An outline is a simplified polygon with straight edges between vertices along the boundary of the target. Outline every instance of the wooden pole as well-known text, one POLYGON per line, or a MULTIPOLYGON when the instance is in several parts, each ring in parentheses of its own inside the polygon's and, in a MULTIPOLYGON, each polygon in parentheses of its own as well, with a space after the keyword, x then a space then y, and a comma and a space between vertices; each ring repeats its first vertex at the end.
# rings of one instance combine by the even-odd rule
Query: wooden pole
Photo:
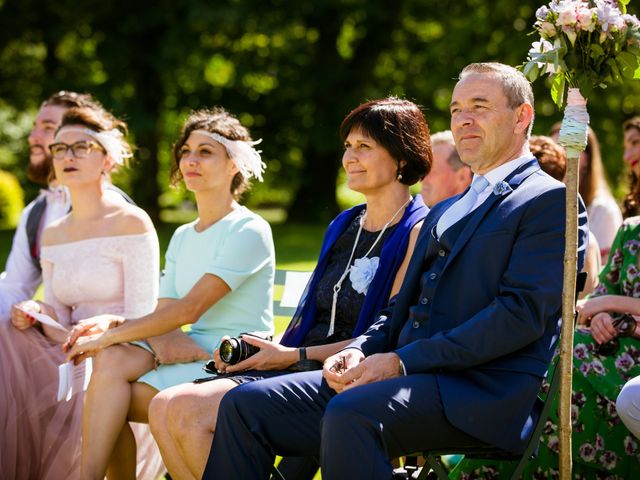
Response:
POLYGON ((577 226, 578 203, 577 199, 578 183, 578 170, 579 156, 576 158, 568 158, 567 171, 565 181, 567 186, 566 201, 566 223, 562 309, 562 323, 560 356, 561 382, 559 388, 559 451, 560 480, 570 480, 572 475, 572 428, 571 415, 574 329, 577 258, 577 226))
POLYGON ((570 88, 559 139, 559 143, 564 146, 567 152, 567 170, 565 178, 566 188, 566 219, 564 269, 562 300, 562 323, 560 349, 560 358, 559 415, 559 466, 561 480, 572 480, 572 422, 571 415, 575 302, 577 266, 578 230, 578 187, 580 154, 586 147, 589 117, 586 108, 586 101, 577 89, 570 88))

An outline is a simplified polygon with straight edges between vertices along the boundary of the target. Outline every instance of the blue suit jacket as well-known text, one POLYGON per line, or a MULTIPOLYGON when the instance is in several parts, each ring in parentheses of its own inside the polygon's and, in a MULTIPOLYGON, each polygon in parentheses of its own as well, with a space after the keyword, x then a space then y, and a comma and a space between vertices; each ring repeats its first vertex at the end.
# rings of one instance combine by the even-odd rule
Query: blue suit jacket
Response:
MULTIPOLYGON (((535 399, 555 348, 561 314, 565 219, 565 186, 541 171, 537 161, 533 160, 516 169, 507 179, 512 191, 500 196, 493 194, 476 209, 453 245, 430 303, 429 319, 422 338, 398 349, 398 336, 408 317, 409 307, 417 303, 422 275, 430 267, 423 262, 432 230, 441 215, 458 197, 454 197, 435 206, 426 218, 403 284, 394 305, 381 313, 377 322, 351 344, 369 355, 376 352, 395 351, 403 361, 408 374, 431 373, 436 375, 446 416, 453 425, 478 439, 510 451, 519 452, 524 449, 530 432, 535 399)), ((580 201, 579 261, 578 270, 582 267, 588 232, 585 208, 580 201)))

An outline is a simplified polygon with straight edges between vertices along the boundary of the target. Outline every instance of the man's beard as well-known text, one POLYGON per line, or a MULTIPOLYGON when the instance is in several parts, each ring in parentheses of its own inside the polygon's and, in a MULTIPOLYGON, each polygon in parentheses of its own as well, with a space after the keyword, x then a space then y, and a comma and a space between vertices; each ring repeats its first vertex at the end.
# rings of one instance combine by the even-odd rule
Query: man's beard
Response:
POLYGON ((45 149, 41 147, 44 152, 44 158, 37 163, 29 162, 27 172, 27 178, 34 183, 47 186, 52 178, 52 155, 45 149))

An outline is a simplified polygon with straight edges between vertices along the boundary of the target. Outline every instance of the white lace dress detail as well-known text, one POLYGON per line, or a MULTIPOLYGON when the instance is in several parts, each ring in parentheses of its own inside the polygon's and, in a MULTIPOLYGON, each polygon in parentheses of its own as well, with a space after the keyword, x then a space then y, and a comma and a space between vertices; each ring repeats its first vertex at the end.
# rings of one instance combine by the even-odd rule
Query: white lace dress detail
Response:
POLYGON ((45 291, 43 300, 55 308, 61 323, 71 325, 82 319, 100 314, 109 313, 120 315, 129 318, 137 318, 154 310, 158 293, 159 277, 159 247, 155 231, 143 234, 118 236, 100 237, 51 246, 42 247, 41 260, 45 291))

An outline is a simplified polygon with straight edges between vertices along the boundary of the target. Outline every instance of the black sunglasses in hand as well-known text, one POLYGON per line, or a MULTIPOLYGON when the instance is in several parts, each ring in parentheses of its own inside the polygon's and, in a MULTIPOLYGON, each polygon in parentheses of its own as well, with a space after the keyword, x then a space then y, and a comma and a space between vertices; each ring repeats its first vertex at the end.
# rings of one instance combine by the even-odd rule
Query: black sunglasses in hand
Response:
POLYGON ((603 356, 610 356, 614 354, 618 351, 620 344, 618 337, 627 337, 633 335, 637 326, 637 322, 633 316, 627 313, 612 313, 612 324, 617 332, 617 336, 609 341, 598 345, 596 349, 596 353, 603 356))

